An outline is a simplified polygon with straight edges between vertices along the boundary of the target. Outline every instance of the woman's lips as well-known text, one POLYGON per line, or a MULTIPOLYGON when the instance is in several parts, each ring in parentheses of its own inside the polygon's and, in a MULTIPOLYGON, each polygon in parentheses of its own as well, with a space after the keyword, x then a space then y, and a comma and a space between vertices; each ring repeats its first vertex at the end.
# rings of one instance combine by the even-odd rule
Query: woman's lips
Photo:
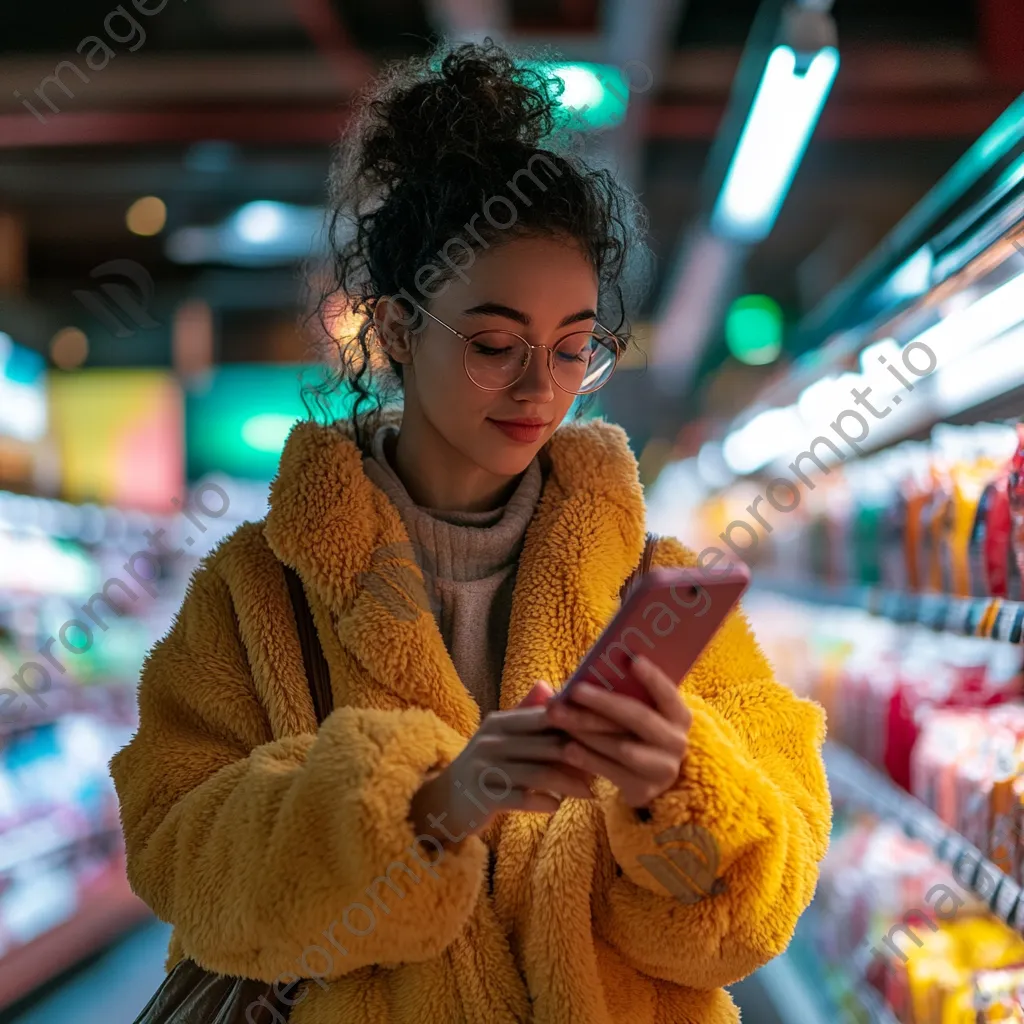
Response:
POLYGON ((537 441, 543 434, 548 424, 527 425, 513 422, 490 419, 489 421, 511 439, 521 443, 532 443, 537 441))

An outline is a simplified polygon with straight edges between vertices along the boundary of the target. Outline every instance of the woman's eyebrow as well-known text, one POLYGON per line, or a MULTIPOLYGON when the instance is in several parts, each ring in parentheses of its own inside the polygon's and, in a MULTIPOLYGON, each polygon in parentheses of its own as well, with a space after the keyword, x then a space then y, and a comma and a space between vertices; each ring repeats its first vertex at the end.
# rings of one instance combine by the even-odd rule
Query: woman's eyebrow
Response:
MULTIPOLYGON (((497 302, 484 302, 464 310, 462 315, 471 317, 476 316, 499 316, 512 320, 525 326, 531 326, 532 320, 527 313, 497 302)), ((596 319, 596 313, 594 309, 586 308, 566 317, 558 324, 559 328, 581 321, 596 319)))

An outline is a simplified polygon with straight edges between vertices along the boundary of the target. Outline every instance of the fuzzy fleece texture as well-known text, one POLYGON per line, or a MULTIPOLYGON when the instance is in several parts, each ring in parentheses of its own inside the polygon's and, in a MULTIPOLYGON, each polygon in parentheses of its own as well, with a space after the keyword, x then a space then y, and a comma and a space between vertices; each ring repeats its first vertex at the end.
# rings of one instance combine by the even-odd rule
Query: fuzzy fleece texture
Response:
MULTIPOLYGON (((552 817, 512 811, 498 817, 486 834, 459 842, 430 869, 431 850, 413 857, 409 805, 426 772, 453 760, 479 725, 480 709, 460 681, 431 613, 394 616, 376 596, 394 561, 373 563, 374 553, 408 539, 396 507, 367 478, 348 429, 303 423, 288 438, 265 522, 242 525, 197 569, 174 625, 146 658, 139 693, 140 729, 110 764, 120 802, 131 886, 173 930, 167 966, 188 955, 210 970, 271 981, 309 978, 291 1015, 293 1024, 733 1024, 739 1015, 725 989, 783 951, 812 896, 829 837, 831 810, 822 757, 824 712, 777 683, 741 612, 735 611, 680 688, 694 716, 688 753, 676 784, 651 803, 649 820, 641 821, 606 780, 597 780, 595 801, 568 799, 552 817), (665 852, 654 837, 689 822, 708 830, 718 842, 724 891, 691 905, 674 898, 637 859, 665 852), (305 584, 331 672, 336 707, 318 733, 280 561, 295 568, 305 584), (487 885, 488 846, 496 858, 492 892, 487 885)), ((635 459, 620 426, 595 420, 561 425, 547 445, 550 472, 526 537, 515 587, 500 709, 514 708, 539 678, 561 687, 617 608, 619 587, 640 556, 645 537, 645 507, 635 459)), ((660 541, 654 564, 694 566, 694 554, 670 537, 660 541)))

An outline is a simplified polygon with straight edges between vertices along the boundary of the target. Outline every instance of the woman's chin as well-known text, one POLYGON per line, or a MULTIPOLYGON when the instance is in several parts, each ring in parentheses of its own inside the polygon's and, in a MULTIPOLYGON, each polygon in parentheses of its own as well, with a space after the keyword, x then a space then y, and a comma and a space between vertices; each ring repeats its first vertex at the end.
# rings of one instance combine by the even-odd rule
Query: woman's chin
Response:
POLYGON ((484 450, 473 455, 473 460, 479 467, 495 477, 504 478, 510 478, 515 477, 523 473, 531 463, 536 454, 536 450, 525 451, 520 448, 507 452, 495 451, 494 446, 489 446, 484 450))

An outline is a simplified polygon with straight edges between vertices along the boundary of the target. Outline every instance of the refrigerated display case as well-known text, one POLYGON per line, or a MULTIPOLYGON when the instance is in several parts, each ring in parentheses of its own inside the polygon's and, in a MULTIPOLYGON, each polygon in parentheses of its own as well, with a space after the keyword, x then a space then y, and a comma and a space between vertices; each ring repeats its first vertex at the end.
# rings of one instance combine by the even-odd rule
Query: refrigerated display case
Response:
POLYGON ((787 345, 804 354, 776 373, 752 403, 692 457, 669 467, 650 490, 656 528, 696 539, 711 566, 715 549, 753 565, 755 582, 745 609, 780 679, 825 705, 830 725, 826 761, 837 821, 817 895, 788 952, 762 972, 764 985, 783 1021, 834 1020, 945 1024, 950 1021, 1024 1020, 1024 672, 1024 433, 1016 428, 1024 416, 1024 96, 1020 97, 834 294, 800 323, 787 345), (941 886, 948 902, 924 901, 941 886))

